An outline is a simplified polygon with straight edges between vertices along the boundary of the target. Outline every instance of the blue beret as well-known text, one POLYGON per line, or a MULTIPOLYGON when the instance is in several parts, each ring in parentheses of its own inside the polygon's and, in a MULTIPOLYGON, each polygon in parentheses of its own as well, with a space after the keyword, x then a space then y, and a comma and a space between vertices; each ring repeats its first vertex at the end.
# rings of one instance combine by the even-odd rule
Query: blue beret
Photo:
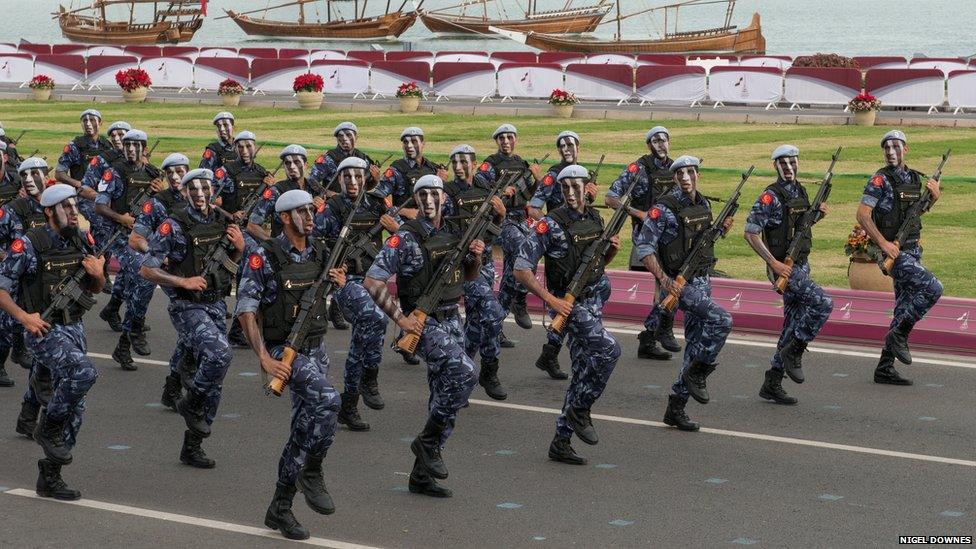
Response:
POLYGON ((562 180, 568 178, 580 178, 589 179, 589 173, 585 167, 576 164, 572 164, 565 167, 560 171, 557 177, 557 180, 562 180))
POLYGON ((130 129, 125 133, 123 137, 123 141, 140 141, 144 142, 144 143, 148 141, 148 137, 146 133, 140 130, 136 129, 130 129))
POLYGON ((368 163, 364 160, 358 157, 350 156, 341 161, 337 168, 338 172, 348 168, 353 168, 368 169, 368 163))
POLYGON ((882 147, 886 141, 892 139, 896 139, 901 141, 907 145, 907 139, 905 135, 902 131, 898 130, 891 130, 884 135, 881 141, 882 147))
POLYGON ((107 132, 108 133, 119 130, 128 131, 132 129, 131 125, 123 120, 114 122, 108 127, 107 132))
POLYGON ((340 131, 346 130, 350 130, 353 132, 358 134, 358 129, 356 125, 351 122, 347 121, 339 124, 335 127, 333 134, 336 137, 340 131))
POLYGON ((299 155, 305 157, 307 160, 307 152, 305 148, 296 144, 292 144, 287 146, 281 151, 279 155, 279 159, 283 159, 287 156, 292 155, 299 155))
POLYGON ((275 212, 278 213, 289 211, 302 206, 313 204, 313 198, 308 192, 298 189, 294 189, 286 192, 279 196, 275 204, 275 212))
POLYGON ((681 156, 674 161, 670 168, 671 173, 676 173, 680 169, 686 167, 694 167, 697 169, 700 165, 700 161, 697 157, 685 155, 681 156))
POLYGON ((561 140, 565 137, 570 137, 574 139, 578 145, 581 141, 578 134, 572 131, 562 131, 557 137, 556 140, 556 146, 559 146, 561 140))
POLYGON ((645 142, 649 142, 655 134, 660 133, 664 133, 669 139, 670 137, 669 131, 665 127, 661 126, 655 126, 648 131, 645 136, 645 142))
POLYGON ((254 133, 250 131, 245 130, 240 132, 236 135, 234 139, 234 143, 245 140, 256 141, 256 137, 254 133))
POLYGON ((414 185, 413 190, 414 193, 424 188, 430 188, 443 189, 443 182, 439 176, 428 174, 419 178, 414 185))
POLYGON ((53 207, 69 198, 77 196, 77 192, 75 188, 70 185, 59 183, 46 188, 41 195, 40 202, 43 207, 53 207))
POLYGON ((407 127, 401 132, 400 137, 401 142, 405 137, 412 136, 417 136, 424 137, 424 133, 422 129, 418 127, 407 127))
POLYGON ((195 179, 204 179, 212 182, 214 177, 213 172, 208 169, 198 168, 188 172, 187 174, 182 177, 181 184, 186 187, 189 183, 189 182, 195 179))
POLYGON ((162 163, 160 168, 164 170, 167 168, 174 166, 185 166, 189 167, 190 163, 188 157, 180 153, 171 153, 162 163))
POLYGON ((776 148, 771 155, 771 159, 774 160, 785 157, 799 157, 799 149, 793 145, 787 144, 783 144, 776 148))
POLYGON ((472 146, 466 144, 462 144, 455 147, 451 152, 449 156, 451 158, 458 154, 476 155, 475 150, 472 146))
POLYGON ((23 173, 31 169, 38 169, 47 170, 48 166, 46 162, 43 158, 37 157, 29 157, 22 161, 18 168, 18 173, 23 173))
POLYGON ((492 134, 492 139, 496 138, 500 135, 506 133, 511 133, 517 136, 517 130, 515 126, 511 124, 501 124, 492 134))
POLYGON ((102 120, 102 115, 98 110, 94 109, 87 109, 81 113, 80 118, 82 119, 89 115, 96 117, 100 120, 102 120))
POLYGON ((229 112, 223 111, 216 114, 213 119, 212 123, 215 125, 220 120, 224 119, 228 119, 233 122, 235 119, 233 114, 229 112))

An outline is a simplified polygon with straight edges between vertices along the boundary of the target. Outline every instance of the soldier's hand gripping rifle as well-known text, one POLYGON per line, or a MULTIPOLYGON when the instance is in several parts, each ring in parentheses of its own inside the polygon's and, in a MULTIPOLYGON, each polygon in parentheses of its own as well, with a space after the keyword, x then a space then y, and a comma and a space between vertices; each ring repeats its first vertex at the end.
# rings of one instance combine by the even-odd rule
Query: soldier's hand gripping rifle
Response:
MULTIPOLYGON (((832 156, 832 160, 823 178, 817 193, 812 201, 809 209, 800 219, 794 229, 794 236, 787 250, 783 263, 789 267, 793 267, 804 239, 799 236, 808 230, 824 216, 820 210, 820 206, 826 203, 832 188, 832 180, 834 167, 843 148, 839 147, 832 156)), ((789 276, 780 276, 775 280, 774 287, 779 294, 783 294, 789 281, 789 276)))
MULTIPOLYGON (((304 291, 298 306, 298 311, 293 325, 284 346, 281 362, 291 366, 303 346, 313 319, 312 313, 317 306, 324 301, 325 297, 332 289, 333 283, 329 277, 329 271, 340 267, 344 264, 349 241, 350 225, 366 194, 362 192, 358 196, 349 213, 330 252, 329 258, 322 272, 312 285, 304 291)), ((267 386, 267 392, 276 396, 281 396, 286 382, 274 377, 267 386)))
MULTIPOLYGON (((528 187, 528 183, 525 176, 531 171, 527 168, 520 171, 518 177, 511 178, 505 187, 512 186, 515 190, 512 196, 502 196, 503 203, 507 209, 511 207, 512 201, 512 197, 524 192, 528 187)), ((546 153, 541 160, 535 160, 533 164, 540 164, 546 161, 551 154, 546 153)))
MULTIPOLYGON (((624 223, 630 216, 628 212, 629 205, 632 200, 632 192, 638 178, 632 178, 631 183, 619 199, 620 204, 614 212, 598 239, 589 244, 582 255, 580 264, 577 268, 563 298, 567 302, 572 306, 576 300, 586 288, 591 273, 605 257, 611 246, 611 238, 619 233, 624 223)), ((558 313, 548 329, 560 335, 569 317, 558 313)))
MULTIPOLYGON (((599 160, 595 170, 591 174, 587 182, 596 185, 598 184, 598 177, 606 156, 605 154, 601 154, 601 156, 599 160)), ((590 196, 589 194, 585 194, 585 197, 589 205, 595 201, 595 196, 590 196)))
MULTIPOLYGON (((920 199, 911 206, 907 211, 901 225, 898 230, 893 241, 893 245, 900 247, 900 243, 904 241, 905 237, 920 221, 921 216, 930 208, 933 202, 931 192, 923 185, 922 193, 920 199)), ((881 264, 881 269, 883 273, 890 276, 894 265, 895 258, 886 256, 883 252, 880 253, 884 258, 881 264)), ((950 148, 943 156, 935 172, 931 178, 937 181, 940 181, 943 169, 951 154, 950 148)))
MULTIPOLYGON (((55 314, 61 313, 64 323, 70 323, 69 308, 72 303, 77 303, 86 310, 91 309, 96 303, 96 299, 82 288, 81 283, 87 273, 83 266, 79 266, 74 272, 63 279, 58 285, 53 293, 50 304, 41 315, 42 320, 50 323, 55 314)), ((93 251, 94 257, 101 258, 107 250, 123 232, 123 228, 119 225, 112 234, 102 244, 93 251)))
MULTIPOLYGON (((367 260, 371 262, 378 255, 379 250, 374 241, 383 232, 384 228, 381 221, 376 223, 367 231, 358 233, 350 238, 346 258, 346 263, 357 265, 363 267, 367 260)), ((412 196, 390 214, 392 218, 405 208, 412 208, 414 200, 412 196)))
MULTIPOLYGON (((689 276, 698 269, 701 256, 717 242, 724 234, 724 227, 725 221, 733 216, 738 208, 738 201, 743 187, 754 171, 755 166, 751 166, 747 172, 742 174, 740 182, 711 226, 697 237, 691 250, 685 258, 673 282, 677 287, 679 296, 685 285, 689 276)), ((670 293, 661 302, 661 306, 670 313, 677 306, 678 297, 670 293)))
MULTIPOLYGON (((466 255, 472 242, 482 238, 493 224, 492 198, 503 188, 503 180, 499 177, 487 198, 470 219, 466 230, 457 245, 446 254, 439 265, 436 273, 418 300, 416 308, 409 314, 422 326, 426 323, 427 316, 439 305, 443 292, 447 287, 457 283, 460 276, 460 264, 466 255)), ((422 334, 405 333, 396 343, 396 348, 414 355, 422 334)), ((524 170, 516 176, 524 176, 524 170)), ((513 182, 514 178, 510 178, 508 183, 513 182)))

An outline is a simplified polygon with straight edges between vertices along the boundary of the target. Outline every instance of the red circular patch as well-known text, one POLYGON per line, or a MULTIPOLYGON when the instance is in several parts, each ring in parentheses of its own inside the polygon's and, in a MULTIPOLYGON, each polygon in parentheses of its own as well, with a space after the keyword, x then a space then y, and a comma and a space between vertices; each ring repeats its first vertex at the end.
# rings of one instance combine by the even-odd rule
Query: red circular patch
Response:
POLYGON ((68 154, 70 150, 70 145, 65 145, 63 149, 63 153, 68 154))
POLYGON ((95 244, 95 240, 91 232, 87 232, 86 235, 89 245, 94 246, 95 244))
POLYGON ((651 218, 655 220, 659 218, 661 214, 661 213, 660 209, 655 207, 656 208, 652 208, 649 214, 651 218))
POLYGON ((760 199, 761 203, 764 205, 769 205, 773 202, 773 197, 771 193, 769 192, 764 192, 760 199))
POLYGON ((554 179, 551 174, 547 174, 543 179, 543 184, 546 186, 550 186, 554 183, 554 179))
POLYGON ((627 171, 630 173, 636 173, 638 170, 638 166, 636 163, 632 163, 627 167, 627 171))
POLYGON ((326 202, 325 204, 324 202, 319 205, 317 209, 317 213, 320 214, 324 213, 327 207, 326 202))
POLYGON ((392 208, 393 206, 392 197, 388 195, 384 199, 384 203, 387 209, 388 208, 392 208))
POLYGON ((384 176, 386 178, 392 178, 394 174, 394 170, 391 168, 389 168, 385 171, 384 176))
POLYGON ((170 223, 169 222, 165 222, 160 225, 159 229, 159 233, 164 236, 168 235, 171 233, 172 227, 170 223))
POLYGON ((149 214, 150 214, 152 210, 152 206, 151 202, 148 201, 143 204, 142 209, 143 213, 148 215, 149 214))
POLYGON ((546 234, 549 230, 549 225, 543 220, 539 220, 535 227, 536 232, 541 235, 546 234))
POLYGON ((103 174, 102 179, 105 181, 111 181, 113 176, 112 175, 112 171, 110 170, 106 170, 103 174))
POLYGON ((213 155, 213 151, 212 151, 208 148, 204 150, 203 157, 206 159, 210 159, 213 155))
POLYGON ((98 164, 98 157, 93 157, 90 162, 90 166, 94 166, 98 164))
POLYGON ((6 214, 6 209, 4 208, 0 208, 0 219, 2 219, 6 214))
POLYGON ((249 267, 253 270, 257 270, 262 268, 264 263, 263 258, 259 254, 255 253, 250 256, 248 263, 249 267))
POLYGON ((214 174, 217 179, 221 179, 225 177, 225 170, 222 168, 218 168, 215 172, 214 174))
POLYGON ((488 162, 484 162, 480 165, 479 170, 483 172, 487 172, 488 171, 490 166, 488 162))
POLYGON ((323 164, 325 160, 325 159, 324 155, 321 155, 317 157, 315 161, 316 164, 323 164))
POLYGON ((18 238, 13 241, 11 245, 11 251, 15 253, 23 253, 25 246, 23 240, 18 238))
POLYGON ((265 189, 265 190, 262 194, 262 198, 266 200, 269 200, 272 196, 273 192, 271 188, 269 187, 265 189))
POLYGON ((388 247, 393 248, 398 248, 401 240, 398 235, 393 235, 388 238, 386 243, 388 247))
POLYGON ((879 188, 883 186, 884 180, 884 178, 880 175, 875 175, 871 180, 872 185, 879 188))

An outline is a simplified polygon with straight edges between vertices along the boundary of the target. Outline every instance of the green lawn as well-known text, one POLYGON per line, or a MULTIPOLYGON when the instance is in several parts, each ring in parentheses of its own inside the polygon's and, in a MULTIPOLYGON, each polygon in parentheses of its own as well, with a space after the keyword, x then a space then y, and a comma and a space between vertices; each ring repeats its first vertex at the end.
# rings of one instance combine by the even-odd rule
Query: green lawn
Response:
MULTIPOLYGON (((812 258, 815 279, 828 286, 846 286, 847 259, 842 252, 865 181, 882 162, 878 139, 889 129, 878 127, 709 123, 676 120, 664 123, 672 134, 672 156, 688 153, 704 158, 700 190, 709 195, 726 196, 738 181, 738 174, 754 163, 758 169, 743 194, 734 235, 718 244, 719 268, 738 278, 765 279, 764 267, 740 235, 746 214, 753 201, 774 176, 769 155, 774 147, 787 141, 801 148, 801 176, 804 181, 818 181, 837 145, 845 148, 836 169, 830 215, 815 228, 812 258)), ((642 137, 651 124, 643 121, 597 120, 563 121, 545 117, 529 117, 506 120, 499 117, 431 114, 399 114, 331 111, 327 109, 319 112, 264 108, 234 108, 238 130, 251 129, 265 145, 260 155, 263 165, 273 167, 280 147, 296 141, 317 153, 333 145, 332 128, 340 121, 351 119, 360 127, 360 146, 379 160, 389 153, 399 153, 398 135, 405 126, 420 125, 427 133, 428 155, 442 163, 451 149, 459 143, 469 143, 483 156, 494 151, 490 134, 501 122, 513 122, 520 131, 519 153, 527 159, 554 152, 554 138, 559 131, 570 128, 582 136, 583 158, 593 165, 602 153, 608 155, 599 179, 604 189, 627 163, 645 152, 642 137)), ((948 296, 976 297, 976 278, 969 272, 976 259, 976 130, 972 129, 905 127, 910 142, 909 165, 929 174, 947 147, 954 150, 943 180, 943 198, 925 218, 925 263, 944 282, 948 296)), ((171 152, 184 152, 193 159, 214 136, 210 120, 219 107, 171 104, 98 104, 107 124, 120 118, 162 140, 154 155, 157 162, 171 152)), ((30 129, 19 148, 23 155, 37 149, 53 163, 65 143, 79 131, 77 115, 91 103, 48 103, 1 101, 0 118, 9 136, 30 129)), ((625 249, 619 254, 618 266, 624 264, 629 253, 629 238, 625 238, 625 249)))

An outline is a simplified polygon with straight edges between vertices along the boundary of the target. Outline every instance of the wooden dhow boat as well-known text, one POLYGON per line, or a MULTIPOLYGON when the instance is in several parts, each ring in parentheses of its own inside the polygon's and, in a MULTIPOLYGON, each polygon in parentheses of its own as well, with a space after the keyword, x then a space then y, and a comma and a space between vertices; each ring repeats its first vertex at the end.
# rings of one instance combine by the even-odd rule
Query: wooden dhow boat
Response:
POLYGON ((192 39, 196 31, 201 28, 205 11, 206 0, 175 0, 171 1, 151 0, 94 0, 90 5, 76 9, 68 9, 61 5, 58 12, 52 14, 58 19, 63 35, 70 40, 77 42, 122 45, 171 44, 186 42, 192 39), (107 14, 107 6, 120 5, 129 8, 129 20, 110 20, 107 14), (136 4, 153 4, 153 18, 151 22, 137 22, 136 4), (88 15, 81 14, 86 11, 90 11, 88 15))
MULTIPOLYGON (((434 33, 492 34, 490 26, 524 32, 531 32, 555 34, 577 34, 591 32, 596 29, 600 22, 613 7, 609 0, 601 0, 596 4, 577 7, 572 7, 572 0, 567 0, 562 9, 542 11, 537 8, 538 0, 530 0, 523 18, 508 18, 503 10, 503 18, 490 18, 488 10, 489 0, 478 0, 420 13, 421 22, 434 33), (467 15, 467 9, 473 6, 481 6, 481 15, 467 15)), ((504 10, 502 4, 498 3, 499 7, 504 10)))
POLYGON ((394 11, 390 10, 392 0, 387 0, 385 14, 366 17, 368 0, 343 1, 323 0, 298 0, 262 9, 240 13, 225 9, 227 15, 218 19, 231 18, 247 35, 352 40, 363 39, 394 38, 399 36, 415 23, 417 15, 415 11, 403 12, 406 0, 394 11), (298 5, 298 20, 275 20, 251 15, 274 9, 298 5), (320 4, 325 8, 326 20, 309 21, 306 17, 306 4, 320 4), (354 3, 352 18, 345 18, 332 5, 341 3, 346 4, 354 3))
POLYGON ((715 0, 691 0, 665 6, 660 6, 621 16, 620 7, 621 1, 617 0, 617 17, 600 25, 617 23, 617 34, 610 40, 585 37, 567 37, 554 34, 533 32, 523 33, 509 29, 495 28, 494 32, 543 51, 564 51, 568 52, 636 54, 643 53, 721 53, 764 54, 766 45, 761 28, 760 14, 754 13, 749 25, 741 29, 731 24, 735 0, 722 0, 728 4, 724 26, 715 28, 680 32, 676 28, 677 12, 674 17, 675 30, 667 32, 668 10, 675 10, 683 6, 720 3, 715 0), (665 12, 665 31, 660 39, 622 39, 621 34, 621 22, 625 19, 659 10, 665 12))

